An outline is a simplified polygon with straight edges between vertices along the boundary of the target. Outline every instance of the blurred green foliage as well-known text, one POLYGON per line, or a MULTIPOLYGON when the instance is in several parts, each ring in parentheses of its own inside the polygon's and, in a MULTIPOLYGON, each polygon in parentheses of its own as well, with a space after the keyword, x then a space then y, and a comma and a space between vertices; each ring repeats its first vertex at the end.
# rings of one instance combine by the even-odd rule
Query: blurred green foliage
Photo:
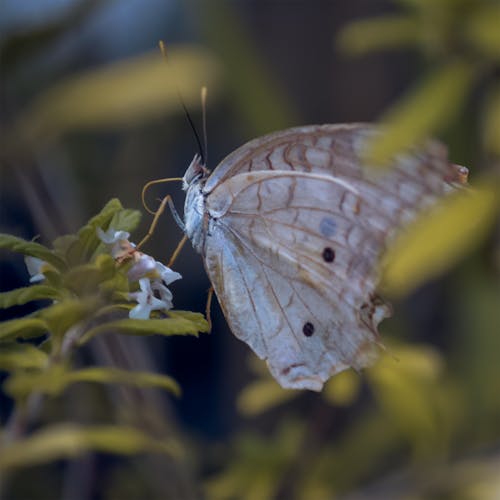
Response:
POLYGON ((77 349, 97 335, 111 332, 140 336, 156 334, 166 335, 185 334, 195 335, 208 330, 208 325, 201 314, 182 311, 169 312, 161 319, 142 320, 130 319, 126 315, 131 306, 127 295, 134 290, 127 275, 131 262, 118 263, 109 253, 109 249, 98 236, 98 230, 131 231, 136 228, 141 214, 137 211, 124 209, 118 200, 113 199, 94 217, 75 234, 69 234, 55 239, 51 249, 38 243, 0 234, 0 247, 39 259, 44 284, 19 288, 0 294, 0 307, 7 308, 37 300, 46 300, 46 305, 27 316, 0 323, 0 370, 10 374, 3 384, 3 391, 13 398, 16 406, 0 439, 0 475, 9 469, 70 457, 92 450, 121 454, 152 452, 171 453, 176 447, 172 438, 152 436, 141 430, 117 425, 81 427, 77 425, 57 424, 37 431, 27 436, 17 435, 26 425, 36 423, 37 416, 33 409, 34 402, 40 402, 43 396, 59 397, 74 383, 116 384, 144 388, 160 388, 178 396, 181 389, 172 378, 162 374, 125 370, 106 366, 77 369, 72 360, 77 349), (24 343, 32 338, 37 343, 24 343))
MULTIPOLYGON (((339 33, 339 48, 354 56, 374 51, 412 47, 421 53, 425 68, 419 82, 383 114, 381 122, 387 133, 368 148, 366 158, 370 163, 381 164, 408 147, 415 147, 434 134, 446 132, 448 136, 458 129, 473 96, 475 119, 479 123, 477 135, 467 138, 474 147, 483 149, 484 165, 470 165, 474 185, 451 198, 407 229, 385 258, 384 290, 392 296, 402 296, 460 263, 455 287, 450 292, 451 327, 448 350, 441 351, 429 344, 417 344, 406 338, 409 325, 401 325, 390 334, 382 328, 387 354, 362 376, 348 370, 326 383, 320 403, 309 398, 310 405, 292 405, 292 401, 305 396, 282 390, 264 369, 251 365, 257 379, 242 390, 238 403, 241 413, 254 420, 260 414, 269 427, 265 437, 246 432, 229 447, 233 457, 207 484, 206 490, 210 498, 267 498, 330 499, 354 489, 356 498, 413 498, 494 499, 500 494, 500 486, 494 470, 500 466, 498 411, 500 404, 500 309, 499 263, 491 259, 480 264, 484 252, 494 256, 500 250, 489 242, 499 214, 498 158, 500 139, 500 120, 497 76, 500 65, 500 3, 487 0, 399 0, 403 13, 352 22, 339 33), (396 467, 394 479, 380 479, 380 475, 396 467), (365 490, 361 485, 371 479, 374 485, 365 490), (474 460, 463 457, 476 452, 474 460)), ((417 333, 431 339, 434 331, 417 333)))
POLYGON ((157 119, 162 116, 177 111, 179 107, 178 96, 179 88, 182 88, 182 96, 187 106, 194 107, 200 103, 200 82, 204 82, 214 93, 218 90, 217 77, 220 72, 215 59, 210 53, 196 46, 183 46, 177 45, 168 51, 172 63, 168 63, 160 57, 158 51, 115 63, 74 76, 50 88, 36 99, 19 119, 19 129, 29 137, 39 140, 76 129, 106 129, 130 127, 142 122, 157 119), (175 78, 171 78, 174 71, 175 78))
MULTIPOLYGON (((421 52, 428 65, 425 79, 387 111, 382 121, 388 132, 386 139, 373 144, 367 156, 382 164, 396 152, 452 125, 466 105, 474 87, 488 83, 495 89, 497 83, 492 77, 500 61, 500 37, 498 28, 500 21, 500 4, 495 0, 397 0, 404 9, 404 13, 353 22, 341 31, 338 38, 339 46, 348 53, 358 55, 378 50, 411 47, 421 52)), ((483 115, 485 146, 489 152, 497 153, 500 137, 497 97, 491 97, 483 90, 483 98, 490 97, 489 105, 484 107, 483 115)))

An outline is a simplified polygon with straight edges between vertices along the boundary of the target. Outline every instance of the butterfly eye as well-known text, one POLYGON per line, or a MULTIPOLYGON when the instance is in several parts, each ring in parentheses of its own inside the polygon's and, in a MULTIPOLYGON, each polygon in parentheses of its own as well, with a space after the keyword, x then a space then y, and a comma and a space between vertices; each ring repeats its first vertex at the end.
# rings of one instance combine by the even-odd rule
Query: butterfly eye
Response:
POLYGON ((313 324, 309 322, 306 322, 303 327, 303 334, 307 337, 311 337, 314 333, 314 331, 315 329, 313 324))
POLYGON ((329 263, 333 262, 335 258, 335 254, 334 250, 330 247, 326 247, 323 251, 322 256, 324 260, 324 261, 329 263))

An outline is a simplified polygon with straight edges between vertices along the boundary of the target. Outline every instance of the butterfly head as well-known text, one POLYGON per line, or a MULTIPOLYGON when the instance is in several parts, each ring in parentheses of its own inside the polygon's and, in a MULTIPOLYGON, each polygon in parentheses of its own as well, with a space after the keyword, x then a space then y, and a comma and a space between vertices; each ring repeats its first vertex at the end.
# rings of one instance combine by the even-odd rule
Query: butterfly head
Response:
POLYGON ((198 183, 206 179, 210 173, 208 169, 206 168, 202 162, 200 155, 196 154, 193 159, 186 171, 183 177, 183 190, 187 191, 190 186, 198 183))
POLYGON ((210 172, 203 164, 199 155, 195 155, 183 178, 183 188, 186 192, 186 196, 184 208, 184 228, 185 232, 198 252, 202 253, 205 239, 204 217, 205 215, 205 198, 203 193, 203 189, 206 180, 210 172))

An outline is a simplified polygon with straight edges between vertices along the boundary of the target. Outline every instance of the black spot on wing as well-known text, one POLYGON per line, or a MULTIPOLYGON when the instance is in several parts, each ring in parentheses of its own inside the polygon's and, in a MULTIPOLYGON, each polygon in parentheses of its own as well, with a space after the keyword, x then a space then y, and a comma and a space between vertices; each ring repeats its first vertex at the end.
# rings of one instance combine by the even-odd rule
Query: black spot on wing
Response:
POLYGON ((303 334, 307 337, 311 337, 314 333, 314 331, 315 329, 313 324, 309 322, 306 322, 303 326, 303 330, 302 328, 303 334))
POLYGON ((324 261, 330 263, 334 261, 335 257, 335 251, 330 247, 325 247, 322 254, 324 261))

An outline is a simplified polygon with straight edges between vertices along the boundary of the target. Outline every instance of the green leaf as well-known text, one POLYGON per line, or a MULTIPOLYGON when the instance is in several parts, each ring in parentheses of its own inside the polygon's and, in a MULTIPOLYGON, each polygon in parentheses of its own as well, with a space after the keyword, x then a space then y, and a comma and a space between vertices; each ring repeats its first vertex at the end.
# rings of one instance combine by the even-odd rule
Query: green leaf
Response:
POLYGON ((130 233, 136 229, 140 221, 141 217, 141 212, 137 210, 129 209, 124 209, 115 213, 108 226, 113 228, 118 231, 126 231, 130 233))
POLYGON ((484 141, 486 149, 500 158, 500 86, 496 86, 490 93, 487 98, 484 108, 484 113, 485 117, 484 124, 484 141))
POLYGON ((78 234, 78 238, 82 248, 82 254, 80 258, 82 262, 90 260, 91 256, 102 243, 97 234, 97 229, 100 228, 105 231, 109 226, 110 222, 116 214, 123 210, 123 207, 118 199, 111 199, 103 208, 100 213, 90 219, 88 223, 79 230, 78 234))
POLYGON ((492 182, 483 181, 482 186, 475 189, 464 189, 452 195, 428 213, 424 214, 406 228, 396 240, 384 257, 382 287, 388 295, 399 296, 407 293, 419 285, 450 268, 464 255, 480 243, 491 226, 498 212, 500 189, 492 182))
POLYGON ((63 259, 62 259, 53 252, 43 245, 7 234, 0 234, 0 249, 3 248, 29 256, 36 257, 50 264, 62 272, 66 268, 66 264, 63 259))
POLYGON ((33 285, 28 287, 19 288, 11 291, 0 293, 0 308, 8 308, 17 305, 22 305, 31 301, 47 299, 52 300, 61 298, 61 293, 53 287, 45 285, 33 285))
POLYGON ((381 121, 385 133, 368 143, 365 155, 367 162, 379 165, 387 165, 396 154, 401 152, 420 143, 450 121, 462 107, 466 96, 476 72, 473 66, 460 61, 449 63, 433 73, 415 89, 397 103, 383 116, 381 121))
POLYGON ((282 389, 277 382, 271 379, 265 379, 256 381, 249 384, 242 390, 238 397, 237 404, 239 411, 246 416, 255 416, 295 398, 301 394, 297 391, 282 389))
POLYGON ((65 389, 68 384, 68 367, 62 363, 51 365, 47 370, 20 371, 13 374, 5 381, 3 387, 5 392, 16 399, 21 399, 26 398, 31 393, 36 392, 56 396, 60 394, 65 389))
POLYGON ((103 254, 98 256, 95 262, 86 264, 79 265, 69 270, 63 277, 63 286, 80 296, 87 294, 95 294, 99 291, 99 286, 102 282, 113 279, 117 272, 116 264, 111 255, 103 254))
MULTIPOLYGON (((123 209, 116 212, 113 216, 110 221, 105 227, 99 226, 102 229, 112 228, 116 231, 126 231, 130 233, 138 226, 141 218, 141 214, 138 210, 123 209)), ((94 251, 93 258, 100 253, 107 252, 107 245, 100 240, 98 245, 94 251)))
POLYGON ((179 397, 181 393, 180 387, 174 379, 165 375, 146 372, 129 371, 108 367, 94 367, 71 372, 67 375, 67 383, 84 382, 90 382, 131 385, 138 387, 155 387, 164 389, 179 397))
POLYGON ((72 327, 82 321, 90 318, 95 313, 100 303, 93 297, 82 299, 66 299, 50 306, 40 311, 39 316, 49 327, 52 333, 57 337, 61 337, 72 327))
POLYGON ((389 348, 389 353, 381 358, 379 363, 367 371, 368 378, 381 407, 394 426, 398 429, 412 442, 416 452, 421 453, 432 453, 432 449, 439 443, 440 438, 446 438, 441 428, 443 424, 439 417, 437 402, 437 397, 440 390, 440 376, 443 371, 443 361, 439 354, 433 348, 426 346, 402 346, 389 348))
POLYGON ((357 21, 349 23, 345 28, 341 30, 337 39, 337 43, 340 49, 350 54, 357 55, 361 55, 370 52, 386 49, 403 48, 409 45, 415 45, 420 42, 421 30, 420 24, 416 18, 411 16, 383 16, 383 17, 357 21))
POLYGON ((76 244, 80 244, 77 236, 73 234, 68 234, 59 237, 54 240, 52 244, 54 249, 59 255, 64 256, 71 252, 71 247, 76 244))
POLYGON ((80 264, 88 260, 88 256, 86 255, 84 247, 82 243, 77 236, 72 234, 70 235, 65 235, 56 239, 54 246, 57 245, 58 249, 58 253, 61 253, 64 257, 69 267, 72 267, 80 264), (64 249, 64 251, 62 252, 59 251, 64 249))
POLYGON ((479 8, 475 9, 467 18, 464 33, 467 40, 485 55, 497 60, 500 58, 500 6, 497 4, 486 4, 479 8))
MULTIPOLYGON (((179 397, 181 391, 177 382, 170 377, 164 375, 146 372, 133 372, 111 367, 96 367, 79 370, 69 371, 67 366, 63 364, 57 364, 43 371, 31 371, 14 373, 4 384, 5 392, 15 398, 23 398, 33 392, 43 393, 54 397, 59 395, 72 384, 82 382, 118 384, 140 387, 154 387, 166 390, 179 397)), ((2 358, 0 349, 0 367, 2 358)))
POLYGON ((43 319, 35 318, 23 318, 19 319, 16 319, 0 323, 0 341, 13 340, 20 338, 26 339, 41 336, 49 333, 49 326, 43 319))
MULTIPOLYGON (((184 325, 183 321, 185 321, 185 328, 189 330, 189 323, 196 328, 197 332, 204 333, 209 333, 209 325, 205 318, 203 314, 197 312, 177 310, 172 310, 167 313, 171 319, 175 319, 179 321, 179 325, 184 325)), ((190 331, 186 331, 186 333, 191 333, 190 331)))
POLYGON ((345 370, 332 377, 325 385, 322 394, 325 400, 337 406, 347 406, 353 403, 358 396, 361 384, 361 376, 352 370, 345 370))
POLYGON ((278 489, 279 485, 275 478, 286 477, 286 473, 290 471, 300 454, 305 432, 305 427, 301 422, 285 421, 278 429, 275 435, 263 437, 254 434, 241 436, 238 440, 237 460, 230 461, 229 466, 218 476, 210 478, 206 485, 208 497, 215 499, 231 499, 256 500, 277 498, 278 489))
POLYGON ((153 452, 171 455, 179 455, 179 446, 173 440, 164 440, 151 437, 135 428, 126 426, 97 426, 87 427, 68 424, 58 424, 39 431, 28 437, 4 447, 0 455, 0 469, 23 467, 50 462, 56 460, 75 457, 89 451, 95 451, 125 455, 131 455, 146 452, 153 452))
POLYGON ((200 106, 199 94, 201 82, 215 90, 219 72, 218 66, 212 54, 198 46, 169 46, 169 52, 175 71, 166 64, 158 50, 136 57, 110 64, 69 78, 51 88, 38 98, 28 111, 24 113, 20 125, 28 137, 38 138, 75 129, 110 127, 121 128, 155 119, 169 113, 177 113, 179 109, 178 87, 182 89, 183 99, 191 110, 200 106))
POLYGON ((48 358, 47 354, 31 344, 25 343, 14 343, 12 344, 0 344, 0 371, 11 371, 19 369, 38 369, 45 366, 48 358))
POLYGON ((207 322, 202 314, 186 311, 168 311, 169 318, 160 319, 150 319, 146 320, 132 319, 122 319, 106 323, 98 326, 88 331, 80 340, 80 344, 87 342, 96 335, 106 333, 113 332, 121 334, 142 336, 155 334, 168 336, 173 335, 198 335, 199 332, 208 332, 209 327, 207 322))

